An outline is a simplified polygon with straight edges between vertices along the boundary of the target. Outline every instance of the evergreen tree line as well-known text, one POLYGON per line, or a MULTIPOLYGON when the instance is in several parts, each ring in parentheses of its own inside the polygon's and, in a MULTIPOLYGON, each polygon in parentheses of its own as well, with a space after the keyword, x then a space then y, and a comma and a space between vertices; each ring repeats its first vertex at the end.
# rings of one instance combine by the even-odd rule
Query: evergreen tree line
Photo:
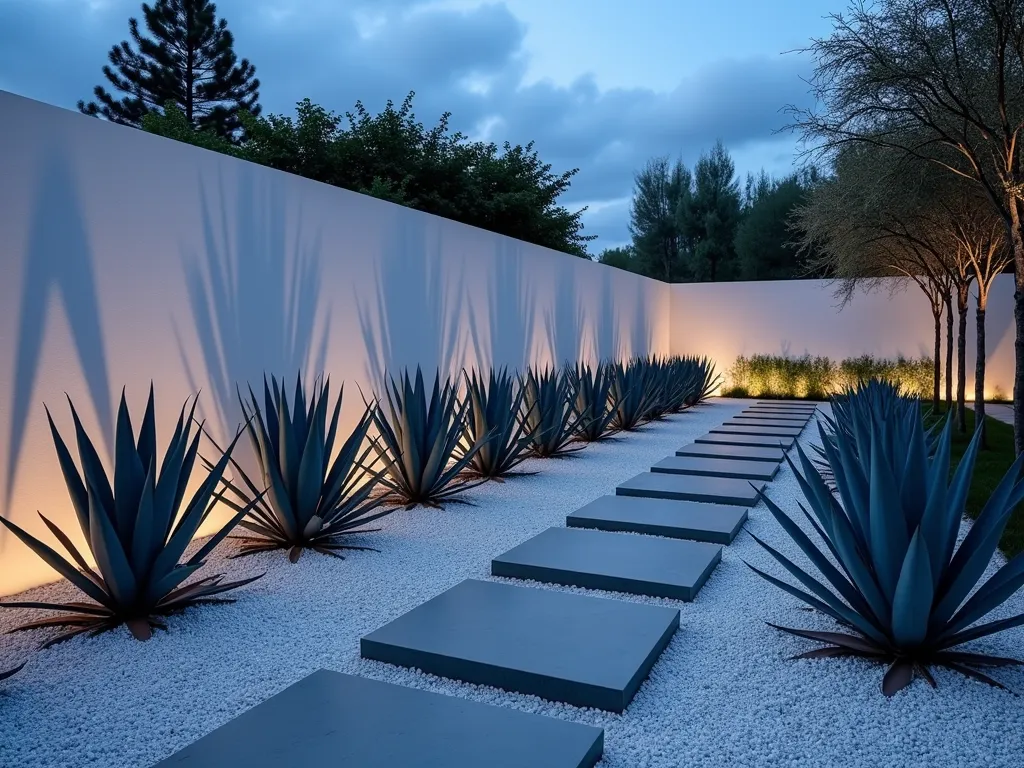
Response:
POLYGON ((603 250, 598 258, 600 262, 669 282, 749 280, 772 280, 822 276, 820 269, 810 269, 807 254, 800 252, 791 230, 791 217, 819 182, 818 173, 812 168, 775 179, 762 170, 757 176, 749 174, 742 190, 736 176, 734 161, 720 141, 710 151, 703 153, 691 171, 680 160, 672 164, 667 156, 652 159, 636 175, 630 214, 631 245, 603 250))
POLYGON ((112 47, 103 73, 113 93, 101 84, 94 89, 94 101, 77 103, 84 113, 410 207, 574 255, 589 258, 581 217, 586 208, 573 212, 556 203, 579 169, 556 174, 539 157, 532 142, 525 146, 468 140, 462 133, 448 131, 449 113, 443 114, 435 127, 428 129, 414 118, 411 91, 398 108, 390 100, 382 112, 372 116, 359 101, 353 111, 339 115, 306 99, 297 103, 296 116, 262 115, 255 66, 234 53, 234 37, 210 0, 159 0, 142 6, 143 31, 137 18, 129 19, 130 39, 112 47))

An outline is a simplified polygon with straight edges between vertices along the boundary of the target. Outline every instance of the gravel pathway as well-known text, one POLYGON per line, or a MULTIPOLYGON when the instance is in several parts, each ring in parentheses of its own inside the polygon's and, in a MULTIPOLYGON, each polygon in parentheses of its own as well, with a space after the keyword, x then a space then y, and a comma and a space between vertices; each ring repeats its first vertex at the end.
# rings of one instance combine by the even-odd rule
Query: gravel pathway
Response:
MULTIPOLYGON (((718 401, 614 442, 590 447, 571 459, 530 463, 540 474, 471 490, 473 505, 395 513, 367 543, 382 552, 354 552, 343 561, 308 554, 292 566, 280 555, 264 555, 228 563, 233 577, 267 570, 266 577, 239 592, 237 604, 196 608, 170 620, 170 631, 143 645, 122 630, 93 639, 79 638, 44 652, 32 651, 42 635, 0 635, 0 667, 28 659, 28 667, 0 687, 0 766, 144 766, 161 759, 309 673, 323 667, 605 727, 606 768, 668 768, 672 766, 918 766, 931 768, 1020 765, 1024 751, 1024 699, 953 674, 938 672, 938 692, 918 681, 889 701, 879 693, 882 668, 853 660, 789 661, 812 644, 770 630, 765 620, 792 626, 830 628, 828 620, 801 609, 798 603, 745 568, 744 559, 779 575, 781 570, 744 532, 724 551, 722 562, 693 604, 625 595, 621 598, 681 608, 681 628, 624 715, 574 708, 523 695, 449 681, 359 658, 358 638, 466 578, 489 578, 489 559, 550 526, 563 524, 565 516, 742 409, 748 401, 718 401)), ((762 505, 752 510, 748 528, 793 556, 794 549, 762 505)), ((768 492, 785 509, 794 509, 800 490, 785 464, 768 492)), ((1024 629, 1016 629, 977 645, 998 654, 1024 656, 1024 629)), ((27 593, 38 598, 73 599, 73 591, 60 583, 27 593)), ((1024 670, 996 670, 996 677, 1024 694, 1024 670)), ((0 612, 0 631, 25 619, 23 612, 0 612)), ((1024 611, 1024 595, 1016 595, 999 613, 1024 611)), ((817 437, 810 428, 801 441, 806 445, 817 437)))

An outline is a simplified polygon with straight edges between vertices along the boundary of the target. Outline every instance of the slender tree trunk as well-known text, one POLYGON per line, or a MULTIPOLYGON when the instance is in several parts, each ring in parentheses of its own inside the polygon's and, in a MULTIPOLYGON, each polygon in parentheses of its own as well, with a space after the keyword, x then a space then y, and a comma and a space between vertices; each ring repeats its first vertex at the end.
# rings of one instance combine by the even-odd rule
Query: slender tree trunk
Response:
POLYGON ((944 298, 946 321, 946 356, 945 399, 947 412, 951 411, 953 407, 954 354, 954 331, 952 294, 948 293, 944 298))
POLYGON ((933 407, 937 411, 940 405, 941 358, 941 348, 942 326, 941 320, 942 314, 942 304, 933 302, 934 338, 933 369, 933 407))
POLYGON ((958 432, 967 433, 966 415, 966 332, 969 293, 969 289, 965 286, 958 288, 957 307, 958 315, 957 362, 957 391, 956 402, 957 414, 956 419, 958 432))
POLYGON ((986 336, 985 322, 987 305, 987 297, 983 296, 983 291, 979 285, 976 315, 976 340, 977 350, 975 379, 975 407, 976 431, 981 430, 981 448, 987 448, 987 434, 985 428, 985 398, 986 336))
POLYGON ((1015 341, 1014 346, 1015 356, 1014 391, 1013 397, 1014 405, 1014 442, 1016 455, 1024 451, 1024 234, 1021 213, 1016 200, 1012 200, 1010 206, 1011 221, 1008 229, 1014 257, 1015 277, 1014 309, 1015 329, 1015 341))

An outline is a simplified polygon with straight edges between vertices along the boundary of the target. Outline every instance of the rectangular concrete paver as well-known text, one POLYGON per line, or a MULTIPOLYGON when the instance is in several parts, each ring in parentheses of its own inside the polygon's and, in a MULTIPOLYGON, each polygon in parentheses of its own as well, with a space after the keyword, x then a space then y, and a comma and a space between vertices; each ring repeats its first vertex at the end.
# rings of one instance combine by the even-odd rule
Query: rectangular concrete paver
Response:
POLYGON ((785 451, 777 446, 770 447, 737 445, 715 442, 697 442, 684 446, 676 451, 676 456, 691 456, 715 458, 727 458, 739 460, 779 463, 785 458, 785 451))
POLYGON ((710 431, 714 433, 749 435, 756 435, 774 437, 797 437, 803 429, 799 427, 776 427, 741 425, 731 424, 727 423, 714 427, 710 431))
POLYGON ((756 447, 780 447, 787 450, 794 444, 796 438, 790 437, 746 435, 732 433, 711 432, 706 435, 696 438, 695 442, 717 444, 756 447))
POLYGON ((747 520, 747 509, 741 506, 636 497, 605 495, 567 516, 566 523, 569 527, 586 528, 637 533, 721 544, 730 544, 747 520))
POLYGON ((693 600, 721 558, 721 546, 714 544, 577 528, 551 527, 492 560, 492 575, 588 588, 689 601, 693 600))
POLYGON ((811 420, 811 415, 786 412, 770 412, 748 411, 750 410, 741 412, 734 417, 736 419, 766 421, 781 421, 805 424, 811 420))
POLYGON ((158 764, 158 768, 225 768, 232 766, 256 768, 349 766, 363 768, 394 768, 401 765, 422 768, 523 768, 592 768, 603 752, 603 729, 326 670, 318 670, 247 711, 158 764))
MULTIPOLYGON (((663 473, 648 472, 639 474, 616 487, 616 494, 622 496, 633 496, 749 506, 757 504, 758 495, 750 481, 716 477, 672 475, 663 473)), ((754 481, 753 485, 763 489, 764 483, 754 481)))
POLYGON ((671 608, 551 590, 467 579, 361 639, 362 657, 421 670, 430 674, 537 696, 554 701, 617 712, 624 711, 679 625, 679 611, 671 608))
POLYGON ((740 479, 770 481, 776 474, 779 464, 759 461, 748 461, 725 458, 713 458, 690 456, 669 456, 651 466, 651 472, 662 472, 671 474, 713 476, 740 479))
POLYGON ((724 424, 729 425, 742 426, 765 427, 763 428, 777 427, 802 429, 808 424, 809 420, 799 419, 790 420, 774 417, 769 419, 753 418, 738 415, 725 421, 724 424))

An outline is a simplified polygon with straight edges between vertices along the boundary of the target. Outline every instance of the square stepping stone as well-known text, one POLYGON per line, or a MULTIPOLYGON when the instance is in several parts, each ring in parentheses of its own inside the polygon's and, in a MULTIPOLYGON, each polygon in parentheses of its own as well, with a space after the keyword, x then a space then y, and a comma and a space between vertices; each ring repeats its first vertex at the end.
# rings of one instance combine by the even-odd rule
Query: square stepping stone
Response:
POLYGON ((588 588, 689 601, 693 600, 721 559, 721 546, 707 543, 577 528, 552 527, 492 560, 492 575, 588 588))
POLYGON ((747 509, 739 506, 622 496, 606 495, 599 498, 567 516, 565 525, 575 528, 591 528, 610 531, 621 531, 722 544, 730 544, 747 520, 747 509))
POLYGON ((603 729, 326 670, 318 670, 157 764, 157 768, 223 768, 230 765, 251 768, 277 768, 281 766, 357 766, 361 768, 392 768, 398 765, 422 768, 457 768, 542 766, 546 768, 592 768, 603 753, 603 729))
POLYGON ((692 456, 669 456, 650 467, 652 472, 661 472, 670 474, 712 476, 740 479, 770 481, 777 472, 779 464, 760 461, 748 461, 725 458, 712 458, 692 456))
POLYGON ((716 477, 672 475, 663 473, 646 472, 639 474, 615 488, 618 496, 634 496, 748 506, 754 506, 758 500, 758 490, 764 487, 764 482, 755 482, 753 488, 750 481, 716 477))
POLYGON ((717 432, 714 431, 694 440, 698 443, 712 443, 752 447, 774 447, 788 450, 796 440, 792 437, 748 435, 717 432))
POLYGON ((797 437, 801 432, 802 428, 780 427, 766 427, 723 424, 709 430, 714 433, 763 436, 776 437, 797 437))
POLYGON ((361 655, 366 658, 412 668, 444 677, 491 686, 582 707, 591 707, 616 712, 624 711, 679 626, 679 613, 676 609, 552 590, 468 579, 361 639, 361 655))
POLYGON ((799 422, 769 421, 764 421, 734 417, 724 422, 721 426, 738 427, 742 428, 744 427, 759 430, 768 430, 779 429, 801 432, 807 424, 799 422))
POLYGON ((805 416, 791 416, 787 414, 749 414, 745 412, 737 414, 727 421, 732 422, 741 422, 745 424, 771 424, 785 426, 795 426, 802 427, 811 420, 805 416))
POLYGON ((747 446, 713 442, 706 443, 696 442, 676 450, 676 456, 694 456, 714 458, 727 458, 739 460, 779 463, 785 458, 785 451, 779 447, 765 447, 747 446))

